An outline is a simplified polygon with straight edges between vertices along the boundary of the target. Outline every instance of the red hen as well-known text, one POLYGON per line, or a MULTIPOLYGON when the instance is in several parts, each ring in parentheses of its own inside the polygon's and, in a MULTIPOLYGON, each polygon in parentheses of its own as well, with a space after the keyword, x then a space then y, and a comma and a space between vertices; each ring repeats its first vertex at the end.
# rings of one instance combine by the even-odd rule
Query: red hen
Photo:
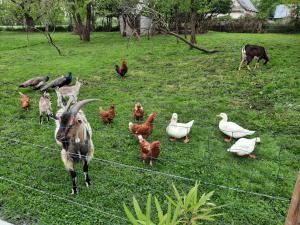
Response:
POLYGON ((143 138, 141 135, 138 135, 139 143, 140 147, 140 151, 141 159, 144 161, 142 162, 149 161, 150 161, 150 165, 152 166, 152 161, 158 158, 158 157, 160 153, 160 141, 155 141, 151 143, 150 143, 144 139, 143 138))

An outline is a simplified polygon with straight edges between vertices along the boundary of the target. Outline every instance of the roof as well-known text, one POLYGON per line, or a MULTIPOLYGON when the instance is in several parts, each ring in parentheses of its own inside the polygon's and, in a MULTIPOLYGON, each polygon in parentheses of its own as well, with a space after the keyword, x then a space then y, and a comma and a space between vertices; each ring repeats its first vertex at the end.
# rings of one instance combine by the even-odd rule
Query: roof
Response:
POLYGON ((258 11, 254 5, 251 1, 252 0, 237 0, 238 2, 245 10, 254 12, 258 12, 258 11))
POLYGON ((277 5, 275 11, 274 15, 274 19, 279 19, 289 17, 290 13, 290 9, 291 11, 290 7, 286 6, 288 5, 279 4, 281 5, 277 5))

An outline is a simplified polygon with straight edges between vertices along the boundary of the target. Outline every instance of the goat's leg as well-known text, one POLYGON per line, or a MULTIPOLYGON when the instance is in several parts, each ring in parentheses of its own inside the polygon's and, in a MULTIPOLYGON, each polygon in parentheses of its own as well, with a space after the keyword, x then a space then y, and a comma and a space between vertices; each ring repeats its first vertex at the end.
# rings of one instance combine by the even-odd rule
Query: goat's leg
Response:
POLYGON ((251 69, 249 65, 251 62, 253 58, 254 57, 249 56, 248 55, 246 59, 247 63, 247 67, 250 72, 251 70, 251 69))
POLYGON ((86 185, 88 188, 91 184, 91 181, 89 176, 88 173, 88 163, 85 159, 83 162, 83 169, 85 180, 86 185))
POLYGON ((78 194, 77 181, 77 175, 75 171, 73 170, 71 170, 69 171, 71 176, 72 182, 72 194, 78 194))
POLYGON ((50 118, 49 114, 47 114, 47 122, 49 122, 50 118))
POLYGON ((251 61, 248 61, 247 64, 247 68, 250 72, 251 70, 251 69, 249 65, 251 61))
POLYGON ((72 101, 75 105, 76 101, 77 103, 77 99, 76 95, 71 95, 72 97, 72 101))
POLYGON ((43 120, 43 116, 44 115, 40 114, 40 126, 42 124, 43 120))
POLYGON ((256 62, 254 69, 258 68, 259 66, 259 57, 258 59, 257 57, 256 62))
POLYGON ((62 103, 61 104, 62 99, 61 101, 61 96, 58 96, 57 101, 57 106, 60 107, 61 107, 62 103))
POLYGON ((240 71, 242 66, 244 62, 244 59, 242 59, 239 66, 239 71, 240 71))

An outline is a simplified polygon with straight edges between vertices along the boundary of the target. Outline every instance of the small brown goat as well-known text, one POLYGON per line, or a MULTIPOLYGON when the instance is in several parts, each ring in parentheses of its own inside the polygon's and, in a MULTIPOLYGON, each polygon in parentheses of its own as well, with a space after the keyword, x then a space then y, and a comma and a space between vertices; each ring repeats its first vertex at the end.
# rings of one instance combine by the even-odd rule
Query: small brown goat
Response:
POLYGON ((42 124, 43 120, 43 115, 45 114, 47 118, 48 123, 49 122, 49 118, 54 116, 52 112, 51 102, 50 98, 50 94, 48 92, 44 92, 42 96, 40 98, 39 103, 40 119, 40 124, 42 124))
POLYGON ((256 61, 256 63, 254 69, 256 69, 259 65, 259 61, 262 59, 264 59, 264 65, 268 63, 269 59, 269 58, 267 55, 264 47, 255 45, 245 45, 242 49, 242 53, 241 60, 239 68, 240 71, 244 61, 245 63, 246 61, 248 70, 250 70, 250 66, 249 65, 253 59, 253 57, 256 61))

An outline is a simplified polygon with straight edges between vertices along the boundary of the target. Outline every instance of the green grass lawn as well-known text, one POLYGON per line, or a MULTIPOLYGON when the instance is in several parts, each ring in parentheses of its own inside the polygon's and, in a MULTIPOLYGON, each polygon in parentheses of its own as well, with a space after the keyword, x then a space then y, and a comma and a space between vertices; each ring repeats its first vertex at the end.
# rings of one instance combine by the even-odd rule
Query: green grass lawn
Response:
MULTIPOLYGON (((82 43, 77 36, 66 33, 57 33, 53 35, 64 56, 59 56, 54 48, 48 45, 42 34, 29 34, 29 48, 25 33, 0 33, 0 96, 1 100, 0 117, 0 178, 9 179, 0 181, 0 217, 17 224, 129 224, 116 216, 125 218, 122 203, 131 204, 133 194, 144 204, 148 192, 163 198, 163 193, 172 193, 172 182, 180 189, 186 191, 194 184, 194 180, 200 180, 201 192, 215 191, 213 202, 226 206, 218 211, 225 214, 212 224, 263 224, 268 225, 284 223, 299 166, 300 132, 299 112, 300 108, 300 53, 300 35, 210 33, 198 36, 198 41, 201 46, 222 51, 215 54, 204 54, 196 50, 189 50, 185 44, 177 43, 173 37, 161 36, 129 42, 117 33, 93 33, 91 43, 82 43), (54 121, 39 126, 38 104, 40 93, 27 89, 21 91, 32 98, 32 108, 28 111, 22 110, 19 103, 18 84, 32 77, 50 73, 52 79, 69 71, 84 80, 78 99, 99 98, 99 102, 85 106, 84 110, 93 129, 93 140, 95 147, 95 159, 90 162, 91 188, 87 189, 84 184, 81 166, 76 167, 79 177, 79 196, 71 196, 71 180, 60 159, 60 150, 54 139, 54 121), (128 131, 128 122, 132 121, 133 106, 138 101, 143 104, 147 115, 154 111, 158 113, 154 131, 149 140, 160 140, 162 144, 160 159, 152 168, 139 160, 139 144, 128 131), (216 115, 225 111, 230 119, 249 129, 256 130, 262 141, 256 148, 257 159, 239 158, 225 151, 231 144, 226 143, 218 129, 218 119, 216 115), (241 46, 248 43, 264 45, 270 58, 269 64, 251 72, 244 68, 241 72, 237 71, 240 60, 241 46), (180 122, 195 120, 188 144, 169 141, 165 130, 173 112, 178 112, 180 122), (99 105, 108 108, 113 102, 116 106, 117 115, 113 123, 106 127, 99 121, 98 110, 99 105), (129 66, 128 77, 123 81, 114 73, 114 67, 125 56, 129 66), (123 164, 193 179, 187 180, 125 166, 123 164), (253 194, 253 192, 284 198, 280 200, 253 194), (247 193, 237 191, 226 187, 244 189, 247 193)), ((54 90, 51 95, 56 112, 56 96, 54 90)))

